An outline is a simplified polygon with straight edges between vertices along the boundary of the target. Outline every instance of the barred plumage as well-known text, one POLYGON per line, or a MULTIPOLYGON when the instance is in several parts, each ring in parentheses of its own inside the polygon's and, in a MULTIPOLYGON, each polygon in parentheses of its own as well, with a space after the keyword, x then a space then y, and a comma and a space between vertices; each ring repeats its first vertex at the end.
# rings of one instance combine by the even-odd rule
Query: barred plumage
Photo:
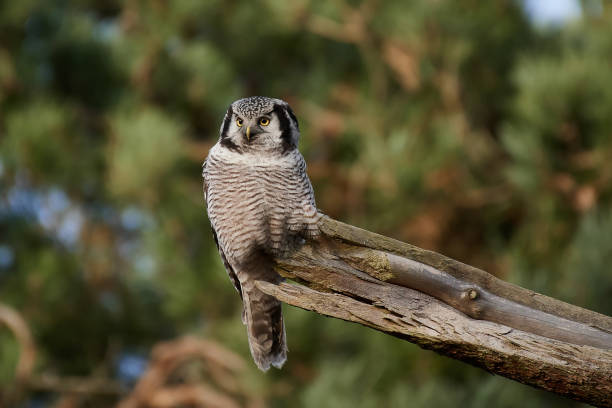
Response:
POLYGON ((306 235, 318 235, 318 217, 312 187, 307 175, 305 161, 297 149, 299 128, 291 108, 282 100, 260 97, 250 97, 235 102, 229 107, 221 128, 220 140, 210 151, 203 170, 205 195, 208 213, 220 254, 230 277, 243 299, 243 321, 246 325, 251 352, 258 367, 265 371, 272 365, 280 368, 286 359, 286 342, 280 302, 258 290, 253 283, 259 279, 275 282, 281 280, 272 268, 272 257, 282 257, 306 235))

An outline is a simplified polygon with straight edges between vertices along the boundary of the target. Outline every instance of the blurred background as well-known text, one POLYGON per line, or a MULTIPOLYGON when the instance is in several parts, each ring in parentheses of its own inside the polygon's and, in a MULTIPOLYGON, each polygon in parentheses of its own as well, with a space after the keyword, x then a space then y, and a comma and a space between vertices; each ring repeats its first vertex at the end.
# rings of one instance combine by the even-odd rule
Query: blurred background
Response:
POLYGON ((182 406, 269 407, 507 407, 576 406, 580 404, 495 376, 367 328, 285 306, 290 355, 284 370, 260 373, 250 359, 239 298, 226 275, 214 245, 202 197, 201 164, 217 138, 222 115, 233 99, 262 94, 288 100, 301 122, 302 146, 319 208, 331 217, 439 252, 484 269, 508 281, 610 315, 612 311, 612 7, 605 1, 581 1, 322 0, 202 1, 0 0, 0 405, 30 407, 182 406))

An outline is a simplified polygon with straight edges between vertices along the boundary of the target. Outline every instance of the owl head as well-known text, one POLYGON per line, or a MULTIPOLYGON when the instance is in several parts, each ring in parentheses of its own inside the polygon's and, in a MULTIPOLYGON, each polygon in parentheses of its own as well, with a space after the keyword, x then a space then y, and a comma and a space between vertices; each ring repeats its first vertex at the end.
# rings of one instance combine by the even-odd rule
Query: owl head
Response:
POLYGON ((277 152, 281 154, 285 154, 297 148, 299 137, 299 129, 297 119, 291 108, 286 102, 279 99, 257 96, 237 100, 230 105, 226 113, 220 129, 220 144, 224 147, 239 153, 256 152, 277 152))

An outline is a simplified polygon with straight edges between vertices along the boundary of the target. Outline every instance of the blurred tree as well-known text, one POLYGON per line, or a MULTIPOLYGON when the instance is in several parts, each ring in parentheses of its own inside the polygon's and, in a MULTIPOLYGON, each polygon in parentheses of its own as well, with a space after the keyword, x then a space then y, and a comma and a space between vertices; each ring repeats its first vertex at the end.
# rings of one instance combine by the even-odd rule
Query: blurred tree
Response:
MULTIPOLYGON (((246 357, 248 353, 237 296, 224 274, 209 231, 201 194, 200 165, 217 136, 221 116, 228 104, 242 95, 261 94, 285 98, 294 106, 302 127, 302 144, 321 210, 334 217, 447 254, 534 289, 607 313, 612 313, 612 276, 607 271, 612 197, 610 55, 612 47, 612 15, 608 3, 589 7, 582 19, 563 26, 533 29, 518 1, 358 1, 154 1, 0 1, 0 299, 19 310, 32 327, 39 353, 37 372, 64 375, 93 375, 121 380, 125 374, 123 359, 142 359, 154 343, 188 332, 217 339, 246 357)), ((263 376, 252 366, 243 379, 254 393, 268 397, 274 406, 324 406, 323 400, 340 406, 420 405, 455 406, 577 405, 500 379, 359 327, 289 308, 287 318, 291 354, 286 369, 263 376)), ((0 331, 0 378, 5 387, 10 382, 16 346, 10 335, 0 331)), ((53 404, 54 394, 30 393, 23 404, 53 404)), ((87 406, 106 406, 109 400, 90 398, 87 406)))

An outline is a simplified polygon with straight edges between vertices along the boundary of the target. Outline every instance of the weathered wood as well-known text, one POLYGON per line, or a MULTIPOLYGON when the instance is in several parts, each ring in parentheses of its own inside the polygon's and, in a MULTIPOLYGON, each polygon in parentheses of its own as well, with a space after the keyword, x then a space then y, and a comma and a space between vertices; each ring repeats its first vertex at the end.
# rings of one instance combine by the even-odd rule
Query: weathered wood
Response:
POLYGON ((473 283, 503 298, 549 313, 572 320, 582 322, 612 334, 612 318, 535 292, 501 280, 486 272, 432 251, 425 250, 409 244, 331 219, 324 215, 320 222, 320 228, 326 236, 357 246, 390 252, 425 264, 447 273, 462 281, 473 283))
POLYGON ((594 405, 612 407, 612 318, 553 299, 502 281, 480 270, 434 253, 323 217, 320 224, 323 235, 316 241, 309 241, 285 258, 276 260, 277 272, 309 287, 259 282, 261 289, 287 303, 323 314, 363 324, 412 342, 424 348, 467 362, 511 379, 594 405))
POLYGON ((336 245, 335 252, 348 263, 380 280, 420 291, 436 298, 475 319, 491 321, 535 334, 580 345, 589 345, 602 348, 612 349, 612 333, 578 322, 533 308, 498 296, 470 282, 465 282, 425 264, 393 254, 371 249, 361 249, 357 251, 347 246, 340 247, 336 245))

